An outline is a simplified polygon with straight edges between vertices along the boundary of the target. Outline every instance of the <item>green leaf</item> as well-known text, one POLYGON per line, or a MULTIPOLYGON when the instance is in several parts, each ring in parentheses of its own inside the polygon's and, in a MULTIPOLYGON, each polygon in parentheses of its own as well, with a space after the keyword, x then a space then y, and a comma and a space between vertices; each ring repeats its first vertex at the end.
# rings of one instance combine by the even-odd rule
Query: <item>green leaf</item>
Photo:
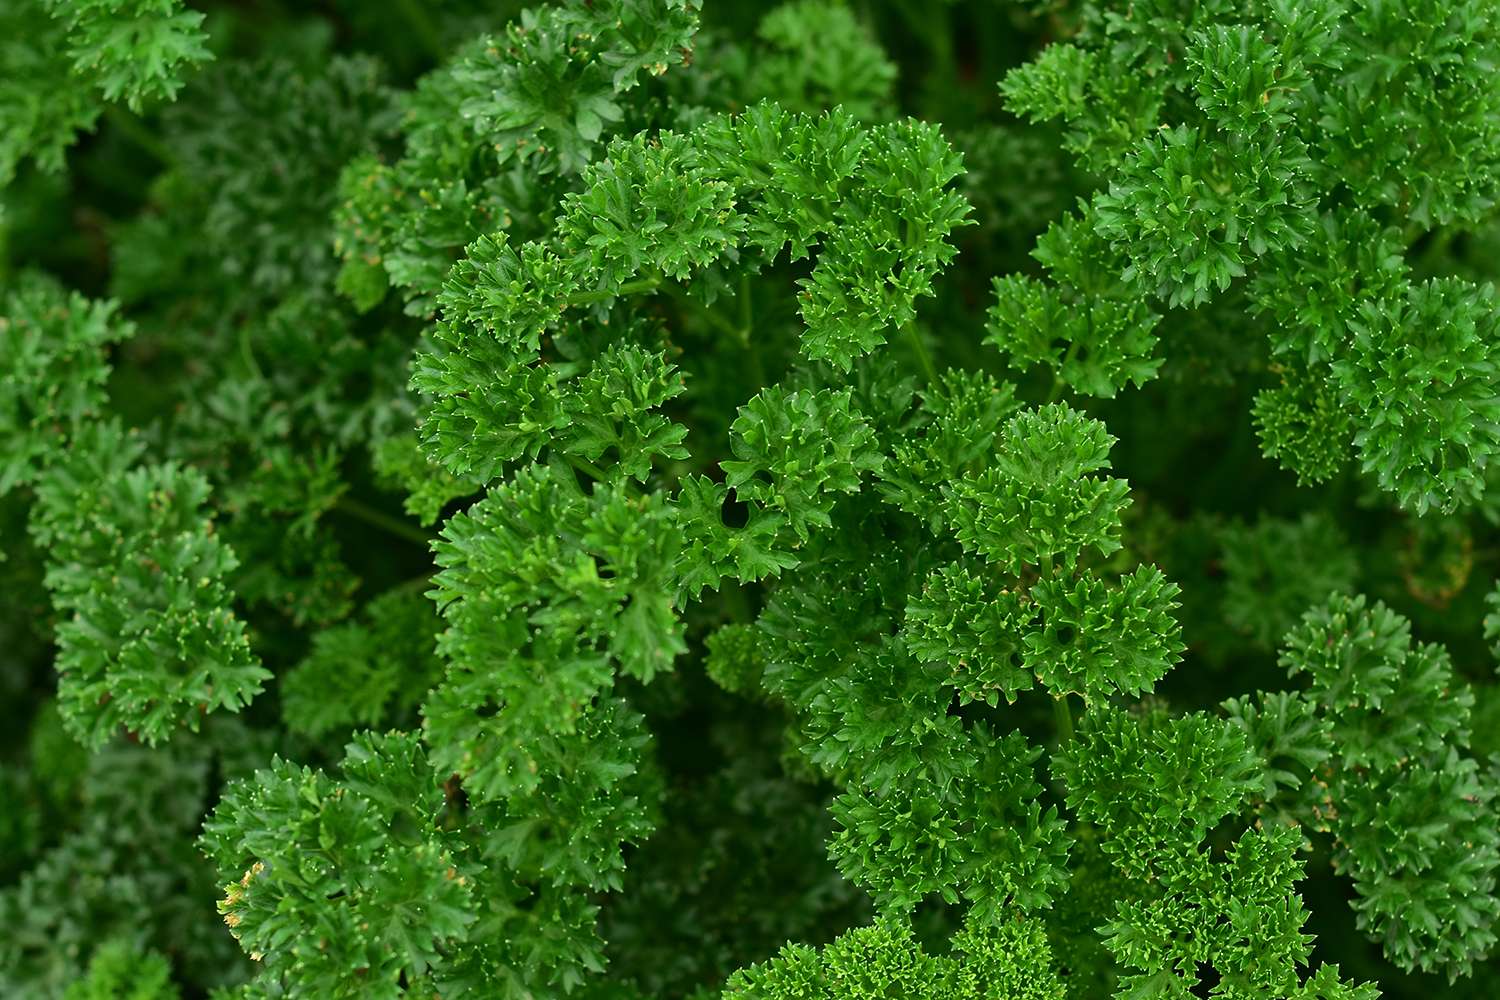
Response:
POLYGON ((238 712, 270 676, 250 649, 243 623, 232 612, 225 577, 238 565, 234 553, 213 534, 213 524, 202 509, 209 496, 208 484, 198 472, 172 464, 138 465, 143 445, 112 423, 89 424, 72 442, 66 457, 49 467, 38 482, 33 534, 55 557, 46 580, 56 608, 66 616, 58 627, 59 703, 71 733, 96 748, 125 727, 146 743, 157 744, 181 725, 196 730, 204 713, 223 708, 238 712))
POLYGON ((972 903, 968 918, 978 926, 999 925, 1012 907, 1025 911, 1048 907, 1063 883, 1069 841, 1054 808, 1041 809, 1038 799, 1042 789, 1035 779, 1034 764, 1040 753, 1015 732, 1000 740, 977 728, 973 735, 975 763, 946 783, 915 775, 884 790, 858 786, 837 796, 831 808, 838 827, 828 849, 845 877, 873 892, 878 905, 906 911, 933 893, 952 903, 962 898, 972 903))
POLYGON ((175 0, 45 0, 51 14, 68 26, 67 49, 77 72, 94 79, 108 101, 124 99, 136 110, 149 98, 173 98, 184 84, 180 72, 194 64, 211 58, 201 26, 205 16, 196 10, 186 10, 175 0))
POLYGON ((1390 769, 1415 756, 1441 751, 1453 739, 1466 740, 1472 692, 1455 682, 1450 657, 1441 646, 1413 643, 1410 622, 1380 602, 1369 604, 1363 595, 1334 595, 1305 612, 1302 623, 1285 637, 1280 662, 1290 676, 1308 675, 1308 692, 1329 714, 1341 760, 1348 766, 1390 769))
POLYGON ((1186 855, 1191 856, 1207 832, 1238 809, 1259 783, 1257 760, 1242 729, 1199 712, 1169 719, 1158 712, 1137 719, 1115 708, 1100 704, 1089 711, 1077 739, 1053 757, 1053 771, 1066 787, 1067 800, 1080 819, 1106 831, 1100 845, 1113 862, 1134 877, 1147 877, 1153 872, 1170 871, 1186 855))
POLYGON ((876 449, 873 431, 854 407, 850 392, 826 390, 815 394, 803 391, 788 393, 776 386, 758 393, 741 410, 731 429, 731 446, 736 459, 720 463, 726 475, 726 485, 743 498, 781 516, 798 541, 807 541, 811 528, 828 527, 835 493, 858 493, 864 474, 878 471, 884 459, 876 449))
POLYGON ((568 472, 534 465, 448 521, 434 550, 439 568, 432 593, 448 625, 437 646, 450 663, 447 676, 423 706, 425 725, 438 765, 472 778, 474 792, 491 798, 533 788, 541 778, 537 756, 544 737, 572 734, 593 699, 610 686, 617 669, 644 681, 669 668, 685 648, 675 603, 677 547, 667 527, 671 516, 658 493, 638 498, 615 486, 584 495, 568 472))
POLYGON ((62 1000, 178 1000, 181 994, 171 979, 171 965, 164 956, 154 950, 139 952, 127 942, 116 940, 101 945, 90 959, 86 975, 68 986, 62 1000))
POLYGON ((1124 481, 1087 475, 1108 467, 1108 453, 1113 440, 1101 424, 1064 405, 1054 404, 1015 415, 1001 428, 995 457, 980 474, 951 483, 945 489, 944 518, 965 550, 981 556, 1008 574, 1018 575, 1024 567, 1051 566, 1056 559, 1071 567, 1088 548, 1106 556, 1118 549, 1119 517, 1129 502, 1124 481))
POLYGON ((76 293, 70 295, 41 275, 26 274, 5 301, 0 317, 0 438, 4 445, 0 466, 0 495, 34 480, 52 455, 66 447, 68 440, 101 414, 105 401, 105 384, 110 372, 105 352, 111 343, 128 339, 135 332, 132 325, 116 318, 118 306, 111 301, 93 302, 76 293))
POLYGON ((1297 520, 1263 517, 1253 525, 1231 524, 1222 531, 1222 564, 1226 581, 1223 599, 1224 619, 1263 650, 1273 649, 1280 638, 1297 624, 1306 608, 1326 600, 1332 593, 1353 591, 1360 566, 1341 528, 1326 514, 1309 512, 1297 520))
POLYGON ((1297 139, 1261 133, 1216 144, 1197 128, 1182 125, 1146 139, 1105 191, 1093 199, 1099 230, 1130 262, 1122 277, 1166 300, 1169 305, 1196 305, 1225 290, 1233 279, 1243 276, 1253 259, 1294 248, 1307 238, 1314 202, 1308 186, 1306 150, 1297 139))
POLYGON ((749 103, 767 98, 790 110, 809 113, 824 112, 837 106, 863 122, 890 118, 898 69, 882 48, 871 26, 845 7, 829 0, 794 0, 771 7, 755 29, 760 46, 752 57, 743 84, 749 103))
POLYGON ((663 459, 684 460, 689 454, 682 444, 688 430, 655 410, 685 391, 682 374, 659 353, 648 352, 632 345, 611 345, 593 364, 586 375, 579 379, 573 399, 574 410, 559 445, 596 463, 608 453, 616 460, 609 464, 623 475, 645 482, 654 463, 663 459))
POLYGON ((329 997, 353 997, 370 990, 397 996, 399 981, 423 976, 443 962, 447 952, 464 940, 475 921, 474 868, 459 859, 453 838, 435 826, 444 795, 413 734, 392 733, 382 736, 360 734, 347 746, 341 781, 279 759, 252 778, 231 784, 205 825, 201 844, 222 873, 244 873, 224 887, 219 909, 235 938, 264 965, 267 974, 296 992, 313 991, 329 997))
POLYGON ((1493 347, 1499 337, 1495 290, 1455 279, 1440 279, 1409 286, 1404 295, 1382 300, 1366 300, 1350 326, 1353 338, 1348 354, 1333 363, 1334 377, 1347 405, 1359 415, 1354 438, 1365 471, 1373 473, 1381 487, 1395 493, 1402 505, 1422 514, 1430 509, 1446 511, 1475 502, 1484 489, 1484 472, 1500 447, 1500 364, 1493 347))
POLYGON ((1263 455, 1295 474, 1300 486, 1316 485, 1332 479, 1348 464, 1354 437, 1353 417, 1327 378, 1327 371, 1312 372, 1290 367, 1282 373, 1282 383, 1274 388, 1263 389, 1255 397, 1252 412, 1263 455))
POLYGON ((961 700, 995 704, 999 695, 1013 703, 1018 693, 1032 688, 1035 682, 1025 657, 1024 641, 1035 621, 1036 611, 1026 603, 1018 588, 994 590, 987 576, 960 562, 937 568, 907 606, 904 635, 909 650, 923 661, 950 663, 961 700))
POLYGON ((439 620, 429 601, 418 589, 408 587, 387 591, 369 602, 357 619, 316 632, 309 653, 279 679, 282 713, 289 729, 315 737, 333 732, 414 722, 416 707, 442 672, 433 648, 439 620))
POLYGON ((465 68, 466 75, 482 77, 480 93, 463 103, 462 112, 503 156, 555 155, 558 169, 575 173, 588 159, 590 142, 598 138, 604 121, 616 122, 622 116, 614 98, 637 85, 642 72, 658 75, 686 60, 697 25, 698 0, 609 0, 601 4, 570 3, 527 12, 510 28, 503 43, 492 42, 483 56, 465 68))
POLYGON ((1179 588, 1153 566, 1141 566, 1111 585, 1087 572, 1070 584, 1054 579, 1042 579, 1028 593, 1035 603, 1036 627, 1025 636, 1024 662, 1054 697, 1076 692, 1087 702, 1117 694, 1136 695, 1151 690, 1180 658, 1185 647, 1174 614, 1179 588))
POLYGON ((921 390, 919 412, 894 445, 889 458, 877 473, 877 487, 881 495, 907 512, 931 523, 938 520, 942 503, 941 490, 944 485, 977 472, 992 453, 1003 422, 1018 406, 1013 387, 984 374, 950 369, 940 374, 939 379, 921 390))
POLYGON ((886 916, 873 924, 848 931, 819 951, 804 945, 789 944, 773 959, 739 970, 730 977, 724 993, 726 1000, 873 1000, 894 995, 921 1000, 1061 1000, 1066 995, 1041 923, 1026 919, 1010 919, 996 926, 969 924, 954 937, 952 955, 927 955, 905 920, 886 916))
POLYGON ((747 523, 736 529, 725 524, 723 513, 729 489, 700 476, 685 478, 671 506, 684 543, 678 561, 677 572, 684 590, 695 597, 705 586, 717 591, 724 576, 732 576, 742 582, 753 582, 797 566, 799 559, 784 546, 785 515, 756 506, 751 508, 747 523))

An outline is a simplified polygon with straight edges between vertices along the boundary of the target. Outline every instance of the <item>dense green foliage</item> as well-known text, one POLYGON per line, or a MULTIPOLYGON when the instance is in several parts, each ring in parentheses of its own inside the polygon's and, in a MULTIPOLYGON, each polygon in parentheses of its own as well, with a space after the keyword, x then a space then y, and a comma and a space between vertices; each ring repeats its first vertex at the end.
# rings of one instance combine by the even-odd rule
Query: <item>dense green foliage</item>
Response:
POLYGON ((1351 1000, 1491 997, 1500 967, 1500 296, 1500 4, 1438 0, 554 0, 318 0, 0 0, 0 696, 0 995, 49 1000, 347 998, 847 1000, 1351 1000))

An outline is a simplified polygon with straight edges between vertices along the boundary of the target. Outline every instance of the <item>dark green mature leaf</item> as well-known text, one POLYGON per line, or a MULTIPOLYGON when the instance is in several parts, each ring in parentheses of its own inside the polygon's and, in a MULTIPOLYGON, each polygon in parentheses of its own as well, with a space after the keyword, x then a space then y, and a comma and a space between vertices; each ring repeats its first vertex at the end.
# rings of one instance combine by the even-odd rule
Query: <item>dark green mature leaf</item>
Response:
POLYGON ((39 275, 27 275, 4 303, 0 316, 0 441, 4 451, 0 461, 0 495, 36 478, 49 455, 65 447, 68 439, 101 413, 106 398, 105 385, 110 369, 105 355, 109 344, 130 338, 134 331, 129 323, 116 320, 117 304, 110 302, 92 302, 77 293, 69 295, 39 275))
POLYGON ((864 475, 878 470, 884 459, 874 448, 874 433, 856 411, 851 411, 851 396, 846 392, 824 391, 815 395, 800 391, 789 394, 775 387, 763 391, 742 408, 731 430, 731 446, 736 458, 722 463, 727 483, 739 496, 779 515, 798 540, 807 540, 810 529, 829 526, 834 493, 857 493, 864 475))
POLYGON ((1331 593, 1352 591, 1359 571, 1357 560, 1339 526, 1324 515, 1308 514, 1296 521, 1264 517, 1253 525, 1230 525, 1224 530, 1222 563, 1226 581, 1223 604, 1223 618, 1257 645, 1269 651, 1300 619, 1306 609, 1327 599, 1331 593))
POLYGON ((203 845, 221 871, 243 870, 244 876, 226 886, 219 908, 232 932, 265 966, 266 975, 294 989, 331 997, 400 996, 402 981, 425 976, 474 924, 472 870, 457 858, 454 840, 433 826, 444 801, 437 777, 426 763, 415 736, 392 733, 383 737, 364 733, 348 745, 341 781, 278 759, 271 768, 230 787, 205 826, 203 845))
MULTIPOLYGON (((820 242, 818 262, 803 284, 804 352, 844 368, 885 341, 882 330, 910 322, 916 298, 931 293, 930 276, 953 255, 947 236, 965 215, 962 199, 946 189, 959 167, 937 131, 910 121, 866 131, 840 113, 810 119, 763 103, 740 117, 713 120, 693 133, 613 142, 607 158, 582 172, 582 189, 564 198, 555 240, 512 248, 503 235, 479 239, 449 277, 442 296, 443 320, 434 330, 435 350, 418 357, 412 386, 433 398, 422 429, 430 454, 456 475, 492 480, 509 460, 538 455, 576 411, 588 412, 589 400, 570 401, 589 384, 564 385, 560 365, 537 362, 545 348, 576 356, 608 303, 687 280, 738 255, 744 242, 773 256, 790 242, 794 258, 820 242), (791 209, 784 184, 809 196, 791 209), (579 316, 577 306, 591 306, 590 316, 579 316)), ((813 512, 787 510, 799 538, 813 512)))
POLYGON ((993 460, 978 476, 945 485, 944 518, 965 550, 980 556, 1007 573, 1016 574, 1026 567, 1072 566, 1087 549, 1106 556, 1117 550, 1120 515, 1128 504, 1127 485, 1121 480, 1087 475, 1108 467, 1108 453, 1113 440, 1102 424, 1060 403, 1016 415, 1001 428, 993 460))
POLYGON ((1041 790, 1034 777, 1034 762, 1040 754, 1015 733, 998 740, 981 730, 974 735, 975 764, 946 784, 915 775, 884 792, 858 787, 837 797, 831 807, 838 826, 829 851, 847 878, 873 892, 878 904, 906 911, 933 893, 954 904, 961 898, 970 902, 969 919, 979 926, 998 925, 1011 907, 1027 911, 1048 907, 1063 880, 1068 843, 1063 824, 1052 807, 1043 811, 1037 800, 1041 790))
POLYGON ((1310 680, 1309 695, 1325 715, 1334 763, 1327 776, 1329 815, 1318 817, 1336 839, 1338 864, 1352 876, 1359 898, 1354 905, 1360 928, 1380 942, 1386 955, 1402 967, 1462 975, 1494 947, 1500 910, 1494 891, 1500 866, 1500 837, 1491 821, 1495 781, 1459 750, 1467 744, 1472 691, 1454 678, 1447 652, 1438 646, 1412 643, 1410 623, 1381 603, 1337 595, 1308 611, 1301 626, 1288 635, 1281 662, 1293 676, 1306 672, 1310 680))
POLYGON ((1500 334, 1494 289, 1452 279, 1410 286, 1404 295, 1381 301, 1366 301, 1350 325, 1353 336, 1350 353, 1334 364, 1334 377, 1352 408, 1360 415, 1354 437, 1364 469, 1418 513, 1473 503, 1483 491, 1485 471, 1500 447, 1500 363, 1494 347, 1500 334))
POLYGON ((455 255, 479 237, 500 228, 535 234, 537 216, 550 217, 567 183, 601 152, 605 138, 626 126, 625 97, 642 80, 689 61, 698 24, 698 0, 571 0, 526 11, 500 38, 484 35, 461 47, 446 63, 423 78, 404 102, 404 156, 389 165, 372 156, 351 161, 339 185, 343 203, 337 214, 338 251, 344 262, 340 288, 365 309, 384 298, 388 280, 410 298, 409 310, 427 312, 455 255))
POLYGON ((214 535, 212 523, 202 511, 210 490, 202 475, 174 464, 136 465, 144 447, 112 422, 87 425, 72 441, 66 458, 48 467, 38 483, 33 535, 58 558, 46 577, 55 607, 66 616, 57 629, 60 709, 72 733, 95 748, 105 743, 123 726, 148 744, 162 741, 181 725, 196 729, 203 713, 222 708, 237 711, 259 692, 269 675, 249 648, 244 625, 233 613, 224 579, 237 564, 234 554, 214 535))
POLYGON ((676 544, 665 529, 671 516, 659 493, 637 498, 618 486, 585 496, 567 472, 536 465, 447 523, 435 550, 439 567, 433 594, 448 624, 437 645, 452 666, 424 707, 425 726, 439 764, 472 779, 471 789, 485 799, 530 790, 546 777, 539 759, 549 745, 547 737, 571 735, 592 699, 609 687, 617 670, 645 681, 668 668, 684 649, 676 606, 676 544))
POLYGON ((93 78, 107 101, 125 99, 132 108, 139 108, 147 98, 173 98, 183 85, 181 70, 210 57, 202 29, 203 13, 185 8, 178 0, 43 0, 53 16, 67 25, 67 51, 78 73, 93 78))
POLYGON ((440 621, 426 596, 413 587, 390 590, 367 603, 358 621, 345 622, 316 633, 309 654, 279 680, 283 716, 289 729, 315 737, 334 732, 413 722, 417 707, 441 674, 441 665, 434 652, 434 640, 440 621))
POLYGON ((684 60, 697 25, 698 0, 607 0, 601 3, 576 2, 527 12, 508 31, 504 44, 492 43, 461 71, 465 85, 477 92, 462 103, 461 112, 495 148, 502 164, 508 157, 555 157, 557 170, 576 173, 590 157, 590 148, 607 124, 621 120, 620 96, 635 87, 642 73, 658 75, 684 60))
POLYGON ((772 7, 757 25, 757 36, 766 49, 752 58, 744 84, 748 103, 758 99, 771 99, 793 111, 820 112, 838 106, 859 120, 879 120, 891 117, 896 69, 865 22, 860 21, 849 8, 829 0, 795 0, 772 7))

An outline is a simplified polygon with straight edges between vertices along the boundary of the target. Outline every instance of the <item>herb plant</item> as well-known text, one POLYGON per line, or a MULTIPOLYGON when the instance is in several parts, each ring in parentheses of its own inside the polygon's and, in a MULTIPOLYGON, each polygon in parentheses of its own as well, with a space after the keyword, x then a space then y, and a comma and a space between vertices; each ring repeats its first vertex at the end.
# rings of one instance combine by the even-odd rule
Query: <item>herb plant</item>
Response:
POLYGON ((166 0, 0 0, 0 691, 0 995, 33 998, 389 998, 833 1000, 1350 1000, 1492 997, 1500 903, 1500 298, 1500 6, 1481 0, 883 0, 618 0, 260 3, 166 0))

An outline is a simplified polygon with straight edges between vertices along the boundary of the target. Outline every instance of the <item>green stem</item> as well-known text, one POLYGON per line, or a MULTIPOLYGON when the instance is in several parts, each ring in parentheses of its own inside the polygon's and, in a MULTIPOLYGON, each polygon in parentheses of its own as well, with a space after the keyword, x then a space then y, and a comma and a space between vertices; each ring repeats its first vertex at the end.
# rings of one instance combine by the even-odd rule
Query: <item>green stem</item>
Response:
POLYGON ((586 305, 654 290, 661 286, 661 278, 646 278, 624 283, 613 289, 603 289, 576 293, 566 300, 569 306, 586 305))
POLYGON ((574 455, 567 455, 566 460, 572 467, 598 482, 608 482, 608 474, 596 463, 582 456, 574 455))
POLYGON ((1424 264, 1432 260, 1440 258, 1447 253, 1455 237, 1460 234, 1456 228, 1450 227, 1436 233, 1416 258, 1417 263, 1424 264))
POLYGON ((563 458, 571 468, 591 478, 597 483, 610 488, 622 490, 628 497, 639 499, 643 493, 643 488, 631 477, 622 475, 614 478, 595 462, 579 455, 563 455, 560 451, 555 453, 563 458))
POLYGON ((172 168, 177 167, 177 160, 173 151, 157 136, 148 129, 137 117, 118 105, 109 104, 105 108, 105 116, 111 127, 159 162, 163 167, 172 168))
POLYGON ((909 0, 897 0, 896 9, 900 17, 907 23, 909 30, 926 44, 942 79, 951 80, 956 75, 951 22, 947 8, 938 5, 914 4, 909 0))
POLYGON ((748 358, 753 384, 758 389, 766 384, 765 372, 758 343, 751 340, 754 329, 754 316, 749 277, 747 273, 741 277, 738 296, 740 301, 739 340, 748 358))
POLYGON ((1054 378, 1052 386, 1045 401, 1044 405, 1049 405, 1057 401, 1065 384, 1059 374, 1054 373, 1054 378))
POLYGON ((415 589, 424 589, 432 585, 434 573, 429 572, 406 580, 389 588, 384 594, 402 593, 415 589))
POLYGON ((929 383, 935 383, 938 379, 938 374, 933 361, 914 324, 907 324, 904 331, 906 337, 929 383))
POLYGON ((340 496, 334 505, 335 509, 384 531, 427 548, 431 539, 429 535, 408 523, 385 513, 345 494, 340 496))
POLYGON ((747 335, 717 311, 704 306, 683 289, 673 284, 667 284, 661 289, 680 305, 693 311, 721 333, 733 338, 736 343, 744 344, 747 335))
MULTIPOLYGON (((1046 402, 1050 404, 1056 401, 1060 395, 1065 384, 1061 372, 1076 358, 1082 340, 1074 340, 1070 345, 1063 359, 1054 373, 1054 382, 1046 402)), ((1092 340, 1093 325, 1092 320, 1092 304, 1091 299, 1086 305, 1086 318, 1088 325, 1089 339, 1092 340)))
POLYGON ((1068 701, 1069 696, 1065 693, 1053 697, 1053 711, 1056 731, 1059 744, 1072 741, 1074 734, 1074 726, 1071 708, 1068 701))
POLYGON ((748 348, 753 328, 753 303, 751 297, 749 275, 745 274, 741 278, 739 287, 740 327, 742 343, 748 348))
POLYGON ((396 6, 425 51, 436 61, 442 62, 448 54, 436 25, 428 15, 422 4, 416 0, 397 0, 396 6))
POLYGON ((254 354, 250 340, 248 323, 241 323, 238 332, 238 344, 242 359, 253 376, 260 381, 264 381, 265 377, 254 354))

